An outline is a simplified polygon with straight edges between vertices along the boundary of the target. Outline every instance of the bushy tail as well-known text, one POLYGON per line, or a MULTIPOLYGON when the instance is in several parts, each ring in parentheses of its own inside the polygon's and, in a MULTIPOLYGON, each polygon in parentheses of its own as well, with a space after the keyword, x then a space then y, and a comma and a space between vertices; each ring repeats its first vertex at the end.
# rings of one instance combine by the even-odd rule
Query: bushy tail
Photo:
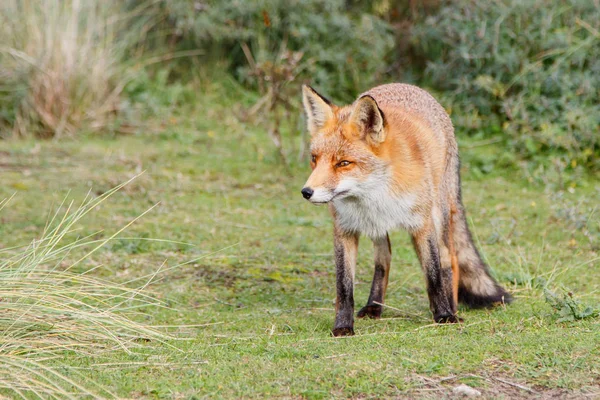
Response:
POLYGON ((482 259, 474 243, 467 223, 463 206, 460 203, 458 209, 453 213, 452 228, 452 233, 454 244, 454 249, 457 255, 459 268, 458 297, 459 301, 471 307, 476 308, 487 307, 499 303, 509 303, 512 299, 509 293, 507 292, 491 277, 489 268, 482 259))

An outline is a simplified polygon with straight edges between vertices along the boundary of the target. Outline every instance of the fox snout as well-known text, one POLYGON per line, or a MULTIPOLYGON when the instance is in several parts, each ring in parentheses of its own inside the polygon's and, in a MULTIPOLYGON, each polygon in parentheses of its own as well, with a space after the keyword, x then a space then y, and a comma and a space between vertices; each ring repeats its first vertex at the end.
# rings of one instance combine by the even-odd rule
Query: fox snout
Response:
POLYGON ((302 194, 305 199, 309 200, 313 194, 314 192, 311 188, 307 187, 304 187, 301 191, 302 194))
POLYGON ((323 188, 318 188, 314 189, 307 185, 301 191, 302 196, 307 200, 314 204, 323 204, 329 202, 333 197, 331 191, 323 188))
POLYGON ((323 204, 327 203, 333 199, 335 194, 334 191, 321 187, 313 188, 311 185, 307 184, 301 191, 302 196, 307 200, 314 204, 323 204))

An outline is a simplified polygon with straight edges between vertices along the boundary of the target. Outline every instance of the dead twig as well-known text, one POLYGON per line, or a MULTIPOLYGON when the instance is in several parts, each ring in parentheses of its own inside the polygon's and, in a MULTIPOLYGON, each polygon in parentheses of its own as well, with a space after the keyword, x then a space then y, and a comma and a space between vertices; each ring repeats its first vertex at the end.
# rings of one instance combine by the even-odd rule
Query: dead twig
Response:
POLYGON ((350 355, 348 354, 340 354, 338 355, 334 355, 323 357, 321 358, 324 359, 330 359, 342 357, 350 355))
POLYGON ((259 60, 253 55, 252 50, 247 43, 241 43, 240 45, 245 56, 250 70, 249 77, 254 79, 258 87, 261 98, 249 109, 243 115, 243 119, 254 119, 256 123, 262 123, 266 118, 267 132, 275 147, 288 175, 291 175, 283 138, 281 131, 282 120, 286 119, 290 121, 290 127, 294 128, 295 115, 298 108, 289 100, 297 95, 295 87, 292 92, 290 84, 296 81, 303 68, 300 62, 303 56, 303 52, 293 52, 287 49, 287 36, 281 42, 277 55, 274 60, 259 60))
POLYGON ((497 381, 517 388, 531 393, 537 394, 538 392, 530 388, 520 384, 509 381, 504 379, 493 377, 492 378, 492 379, 497 381))
POLYGON ((373 303, 393 310, 401 313, 404 315, 411 317, 413 317, 425 320, 429 320, 429 318, 426 318, 421 315, 407 312, 389 305, 377 302, 373 302, 373 303))
POLYGON ((471 149, 488 145, 500 142, 504 139, 500 138, 493 138, 491 139, 485 140, 475 143, 468 145, 460 146, 464 149, 471 149))

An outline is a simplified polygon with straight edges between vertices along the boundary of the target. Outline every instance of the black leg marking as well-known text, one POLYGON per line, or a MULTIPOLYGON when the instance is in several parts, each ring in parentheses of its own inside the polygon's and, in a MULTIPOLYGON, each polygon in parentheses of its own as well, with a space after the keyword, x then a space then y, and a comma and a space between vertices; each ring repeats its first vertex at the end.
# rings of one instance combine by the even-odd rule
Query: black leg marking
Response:
POLYGON ((385 268, 378 263, 375 267, 374 275, 371 289, 367 305, 360 310, 357 315, 360 318, 368 317, 376 319, 381 317, 383 307, 379 304, 383 304, 384 287, 386 276, 385 268))
POLYGON ((366 306, 361 309, 357 315, 360 319, 366 317, 377 319, 381 317, 385 295, 389 276, 389 272, 391 260, 391 246, 388 235, 383 238, 374 240, 374 252, 375 266, 372 284, 369 297, 366 306))
MULTIPOLYGON (((348 249, 344 245, 344 240, 357 241, 356 237, 354 238, 344 238, 340 240, 336 239, 335 248, 336 274, 336 286, 337 292, 335 325, 332 332, 334 336, 346 336, 354 334, 353 326, 354 324, 354 303, 353 292, 354 286, 353 277, 353 273, 355 258, 355 254, 347 254, 348 249)), ((357 242, 350 251, 356 251, 357 242)))
POLYGON ((460 322, 456 315, 456 307, 453 300, 452 283, 452 272, 451 268, 442 268, 440 258, 439 249, 435 238, 429 236, 424 243, 413 238, 413 242, 418 251, 421 263, 426 274, 428 296, 430 301, 430 306, 435 322, 442 323, 449 323, 460 322))

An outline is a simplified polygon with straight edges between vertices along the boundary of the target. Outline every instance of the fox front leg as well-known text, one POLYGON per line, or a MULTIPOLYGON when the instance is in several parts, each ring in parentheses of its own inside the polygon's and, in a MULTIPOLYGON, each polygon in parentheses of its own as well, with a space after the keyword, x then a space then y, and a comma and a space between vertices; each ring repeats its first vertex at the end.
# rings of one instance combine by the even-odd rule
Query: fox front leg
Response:
POLYGON ((353 295, 354 287, 354 279, 358 245, 358 234, 350 234, 341 231, 336 227, 334 230, 334 247, 336 270, 336 314, 334 327, 332 332, 334 336, 345 336, 354 335, 354 299, 353 295))
POLYGON ((440 247, 438 241, 434 232, 424 229, 413 234, 412 239, 413 243, 424 272, 426 276, 428 297, 430 301, 430 306, 435 322, 442 323, 456 323, 461 321, 456 314, 456 305, 453 292, 453 279, 451 263, 442 262, 440 252, 440 247))
POLYGON ((367 304, 356 314, 360 318, 368 317, 376 319, 381 317, 385 295, 389 277, 389 273, 391 261, 391 246, 388 234, 383 237, 373 239, 374 249, 374 265, 375 263, 372 285, 367 304))

